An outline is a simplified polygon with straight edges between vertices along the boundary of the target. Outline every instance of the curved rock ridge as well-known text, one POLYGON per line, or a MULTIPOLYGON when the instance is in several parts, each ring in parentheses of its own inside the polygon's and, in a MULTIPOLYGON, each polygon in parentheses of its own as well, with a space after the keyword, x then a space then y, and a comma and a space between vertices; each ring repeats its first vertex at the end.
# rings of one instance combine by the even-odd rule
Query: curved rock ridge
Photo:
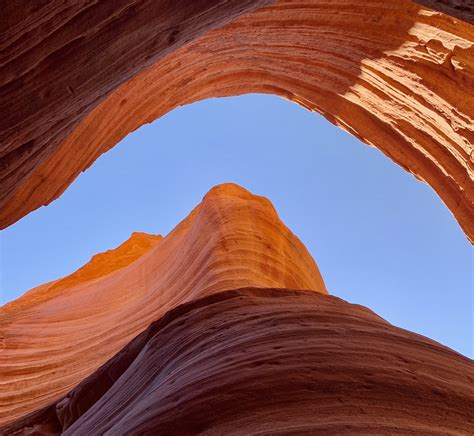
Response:
POLYGON ((93 434, 121 435, 132 434, 273 434, 351 434, 369 435, 396 434, 465 435, 474 433, 473 409, 474 405, 474 367, 472 361, 422 336, 394 327, 364 307, 350 304, 336 297, 298 290, 253 288, 221 292, 179 306, 151 325, 117 354, 60 400, 20 420, 4 430, 5 434, 21 434, 33 431, 64 435, 93 434))
POLYGON ((246 286, 310 289, 316 292, 327 293, 323 280, 314 261, 304 246, 280 220, 271 203, 265 198, 253 195, 237 185, 223 184, 212 189, 186 219, 164 238, 143 234, 135 234, 125 243, 116 249, 96 256, 86 265, 69 276, 36 288, 0 309, 0 335, 2 347, 0 351, 0 423, 12 421, 61 397, 116 353, 151 323, 179 304, 214 293, 246 286))
POLYGON ((179 106, 206 98, 255 93, 269 93, 281 96, 319 113, 368 144, 376 147, 404 168, 433 187, 455 216, 469 239, 474 242, 474 104, 474 25, 468 24, 473 10, 461 0, 423 0, 429 5, 463 18, 466 22, 408 0, 331 0, 218 2, 211 7, 209 1, 187 2, 143 2, 120 0, 113 13, 102 4, 68 7, 56 0, 34 10, 7 8, 5 15, 8 24, 1 48, 0 119, 0 226, 6 227, 31 211, 56 199, 80 173, 130 132, 179 106))
POLYGON ((129 239, 116 248, 93 256, 89 262, 70 275, 60 279, 39 286, 27 292, 20 298, 3 306, 6 311, 12 305, 17 310, 21 307, 33 306, 52 299, 64 289, 70 288, 85 283, 99 279, 111 273, 127 266, 142 256, 162 239, 162 235, 152 235, 140 232, 134 232, 129 239))

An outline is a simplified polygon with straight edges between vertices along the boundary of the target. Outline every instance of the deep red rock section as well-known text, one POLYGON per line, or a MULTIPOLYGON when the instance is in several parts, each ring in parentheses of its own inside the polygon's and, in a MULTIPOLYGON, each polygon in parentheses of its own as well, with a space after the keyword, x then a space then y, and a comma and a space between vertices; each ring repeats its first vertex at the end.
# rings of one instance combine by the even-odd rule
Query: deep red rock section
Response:
POLYGON ((354 434, 369 435, 392 434, 470 434, 474 433, 473 408, 474 367, 468 359, 428 339, 392 326, 367 309, 327 295, 302 291, 254 288, 222 292, 177 307, 153 324, 115 356, 62 399, 46 408, 21 420, 7 430, 8 434, 32 430, 55 434, 220 434, 354 434))
POLYGON ((470 24, 473 8, 466 1, 426 0, 422 2, 459 18, 450 16, 409 0, 329 0, 281 1, 249 0, 149 1, 127 0, 71 4, 54 0, 46 2, 7 1, 1 17, 4 30, 0 39, 0 225, 6 227, 31 211, 57 198, 81 172, 130 132, 179 106, 206 98, 256 92, 280 95, 324 116, 368 144, 375 146, 401 166, 432 186, 456 217, 469 239, 474 241, 474 126, 474 26, 470 24))

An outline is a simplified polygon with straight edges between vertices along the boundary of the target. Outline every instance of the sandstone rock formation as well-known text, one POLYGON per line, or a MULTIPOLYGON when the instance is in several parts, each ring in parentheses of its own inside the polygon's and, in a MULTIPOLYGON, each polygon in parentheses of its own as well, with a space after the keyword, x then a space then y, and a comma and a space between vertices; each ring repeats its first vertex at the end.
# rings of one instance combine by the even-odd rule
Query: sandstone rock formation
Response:
POLYGON ((2 15, 0 54, 0 226, 6 227, 31 211, 57 198, 77 175, 130 132, 175 108, 204 98, 255 92, 276 94, 316 111, 368 144, 375 146, 400 165, 432 186, 454 214, 470 240, 474 240, 473 150, 474 134, 474 33, 472 4, 463 0, 424 0, 418 3, 411 0, 318 0, 290 1, 241 0, 157 1, 119 0, 109 3, 105 2, 68 4, 58 0, 32 3, 16 0, 7 3, 2 15))
MULTIPOLYGON (((37 287, 0 310, 0 434, 290 434, 474 434, 474 362, 428 339, 390 325, 371 311, 328 295, 317 266, 301 242, 282 224, 270 202, 232 184, 210 190, 201 204, 166 237, 136 233, 120 247, 93 257, 89 263, 69 276, 37 287)), ((181 105, 207 98, 254 92, 276 94, 316 112, 381 151, 411 173, 432 186, 453 213, 470 240, 474 242, 474 8, 470 0, 194 0, 125 0, 80 2, 11 0, 3 3, 0 19, 0 228, 4 228, 31 211, 56 199, 82 171, 129 133, 181 105)))
POLYGON ((337 298, 313 292, 256 288, 221 292, 180 306, 153 324, 113 358, 58 402, 20 421, 8 429, 11 434, 33 428, 52 434, 157 434, 176 435, 201 433, 208 434, 352 434, 472 434, 474 427, 472 412, 474 372, 467 359, 425 338, 392 326, 365 308, 347 303, 337 298))
POLYGON ((91 262, 70 276, 38 287, 0 309, 0 332, 3 348, 0 352, 0 371, 2 382, 0 393, 0 423, 4 423, 39 408, 63 395, 104 363, 151 323, 179 304, 217 292, 239 288, 243 286, 307 289, 328 293, 316 265, 304 246, 279 219, 271 203, 264 198, 255 196, 235 185, 227 184, 216 187, 207 194, 200 205, 165 238, 142 234, 135 234, 119 248, 94 257, 91 262))
POLYGON ((200 205, 165 238, 137 233, 118 248, 97 256, 72 275, 34 289, 0 310, 0 322, 3 347, 0 357, 2 388, 0 395, 0 420, 4 425, 1 434, 237 434, 473 434, 474 366, 471 360, 424 337, 394 327, 364 307, 350 304, 328 295, 318 268, 300 241, 282 224, 270 202, 237 186, 226 183, 211 190, 200 205))

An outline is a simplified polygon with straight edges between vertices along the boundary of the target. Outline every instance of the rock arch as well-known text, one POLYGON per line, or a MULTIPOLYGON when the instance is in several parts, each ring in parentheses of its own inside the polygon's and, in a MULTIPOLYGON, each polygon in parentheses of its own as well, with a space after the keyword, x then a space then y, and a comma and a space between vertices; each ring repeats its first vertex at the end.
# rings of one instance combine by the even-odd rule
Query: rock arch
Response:
MULTIPOLYGON (((278 94, 322 115, 368 144, 375 146, 412 174, 431 185, 453 213, 469 239, 474 240, 473 168, 474 118, 474 27, 466 22, 409 0, 378 1, 374 0, 237 1, 197 2, 155 2, 120 0, 112 5, 66 6, 55 2, 37 3, 19 14, 17 2, 9 2, 4 19, 6 24, 0 44, 0 159, 0 224, 3 229, 33 210, 56 199, 77 176, 130 132, 175 108, 204 98, 234 95, 253 92, 278 94)), ((423 2, 469 21, 473 10, 459 2, 423 2)))

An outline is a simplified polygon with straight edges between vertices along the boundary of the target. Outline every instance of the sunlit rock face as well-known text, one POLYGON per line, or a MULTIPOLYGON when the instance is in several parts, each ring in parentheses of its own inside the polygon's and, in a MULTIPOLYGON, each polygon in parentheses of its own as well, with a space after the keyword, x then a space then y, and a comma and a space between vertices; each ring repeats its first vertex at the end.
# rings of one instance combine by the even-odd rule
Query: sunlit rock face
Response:
POLYGON ((2 11, 3 32, 0 47, 0 227, 8 226, 32 210, 57 198, 77 175, 130 132, 179 106, 210 97, 236 95, 252 92, 276 94, 322 114, 329 120, 371 145, 375 146, 401 166, 432 186, 456 217, 469 239, 474 240, 473 148, 474 136, 474 34, 472 2, 464 0, 339 0, 271 1, 265 0, 173 1, 139 2, 135 0, 69 4, 61 1, 29 2, 19 0, 6 2, 2 11))
POLYGON ((0 354, 2 434, 224 434, 456 434, 473 434, 474 424, 472 420, 474 369, 472 361, 429 339, 392 326, 367 309, 328 295, 317 266, 303 245, 280 220, 270 202, 231 183, 214 187, 197 207, 166 237, 136 233, 120 247, 93 257, 89 263, 71 275, 38 287, 0 309, 0 320, 3 349, 0 354))
POLYGON ((307 289, 326 294, 326 288, 316 265, 304 246, 280 220, 271 203, 265 198, 253 195, 236 185, 226 184, 212 189, 198 206, 165 238, 143 234, 135 234, 120 247, 93 257, 90 262, 72 275, 38 287, 0 309, 0 331, 3 347, 0 353, 0 373, 2 377, 2 388, 0 392, 0 422, 9 421, 34 410, 60 397, 104 363, 151 323, 179 304, 214 293, 246 286, 272 288, 307 289))

